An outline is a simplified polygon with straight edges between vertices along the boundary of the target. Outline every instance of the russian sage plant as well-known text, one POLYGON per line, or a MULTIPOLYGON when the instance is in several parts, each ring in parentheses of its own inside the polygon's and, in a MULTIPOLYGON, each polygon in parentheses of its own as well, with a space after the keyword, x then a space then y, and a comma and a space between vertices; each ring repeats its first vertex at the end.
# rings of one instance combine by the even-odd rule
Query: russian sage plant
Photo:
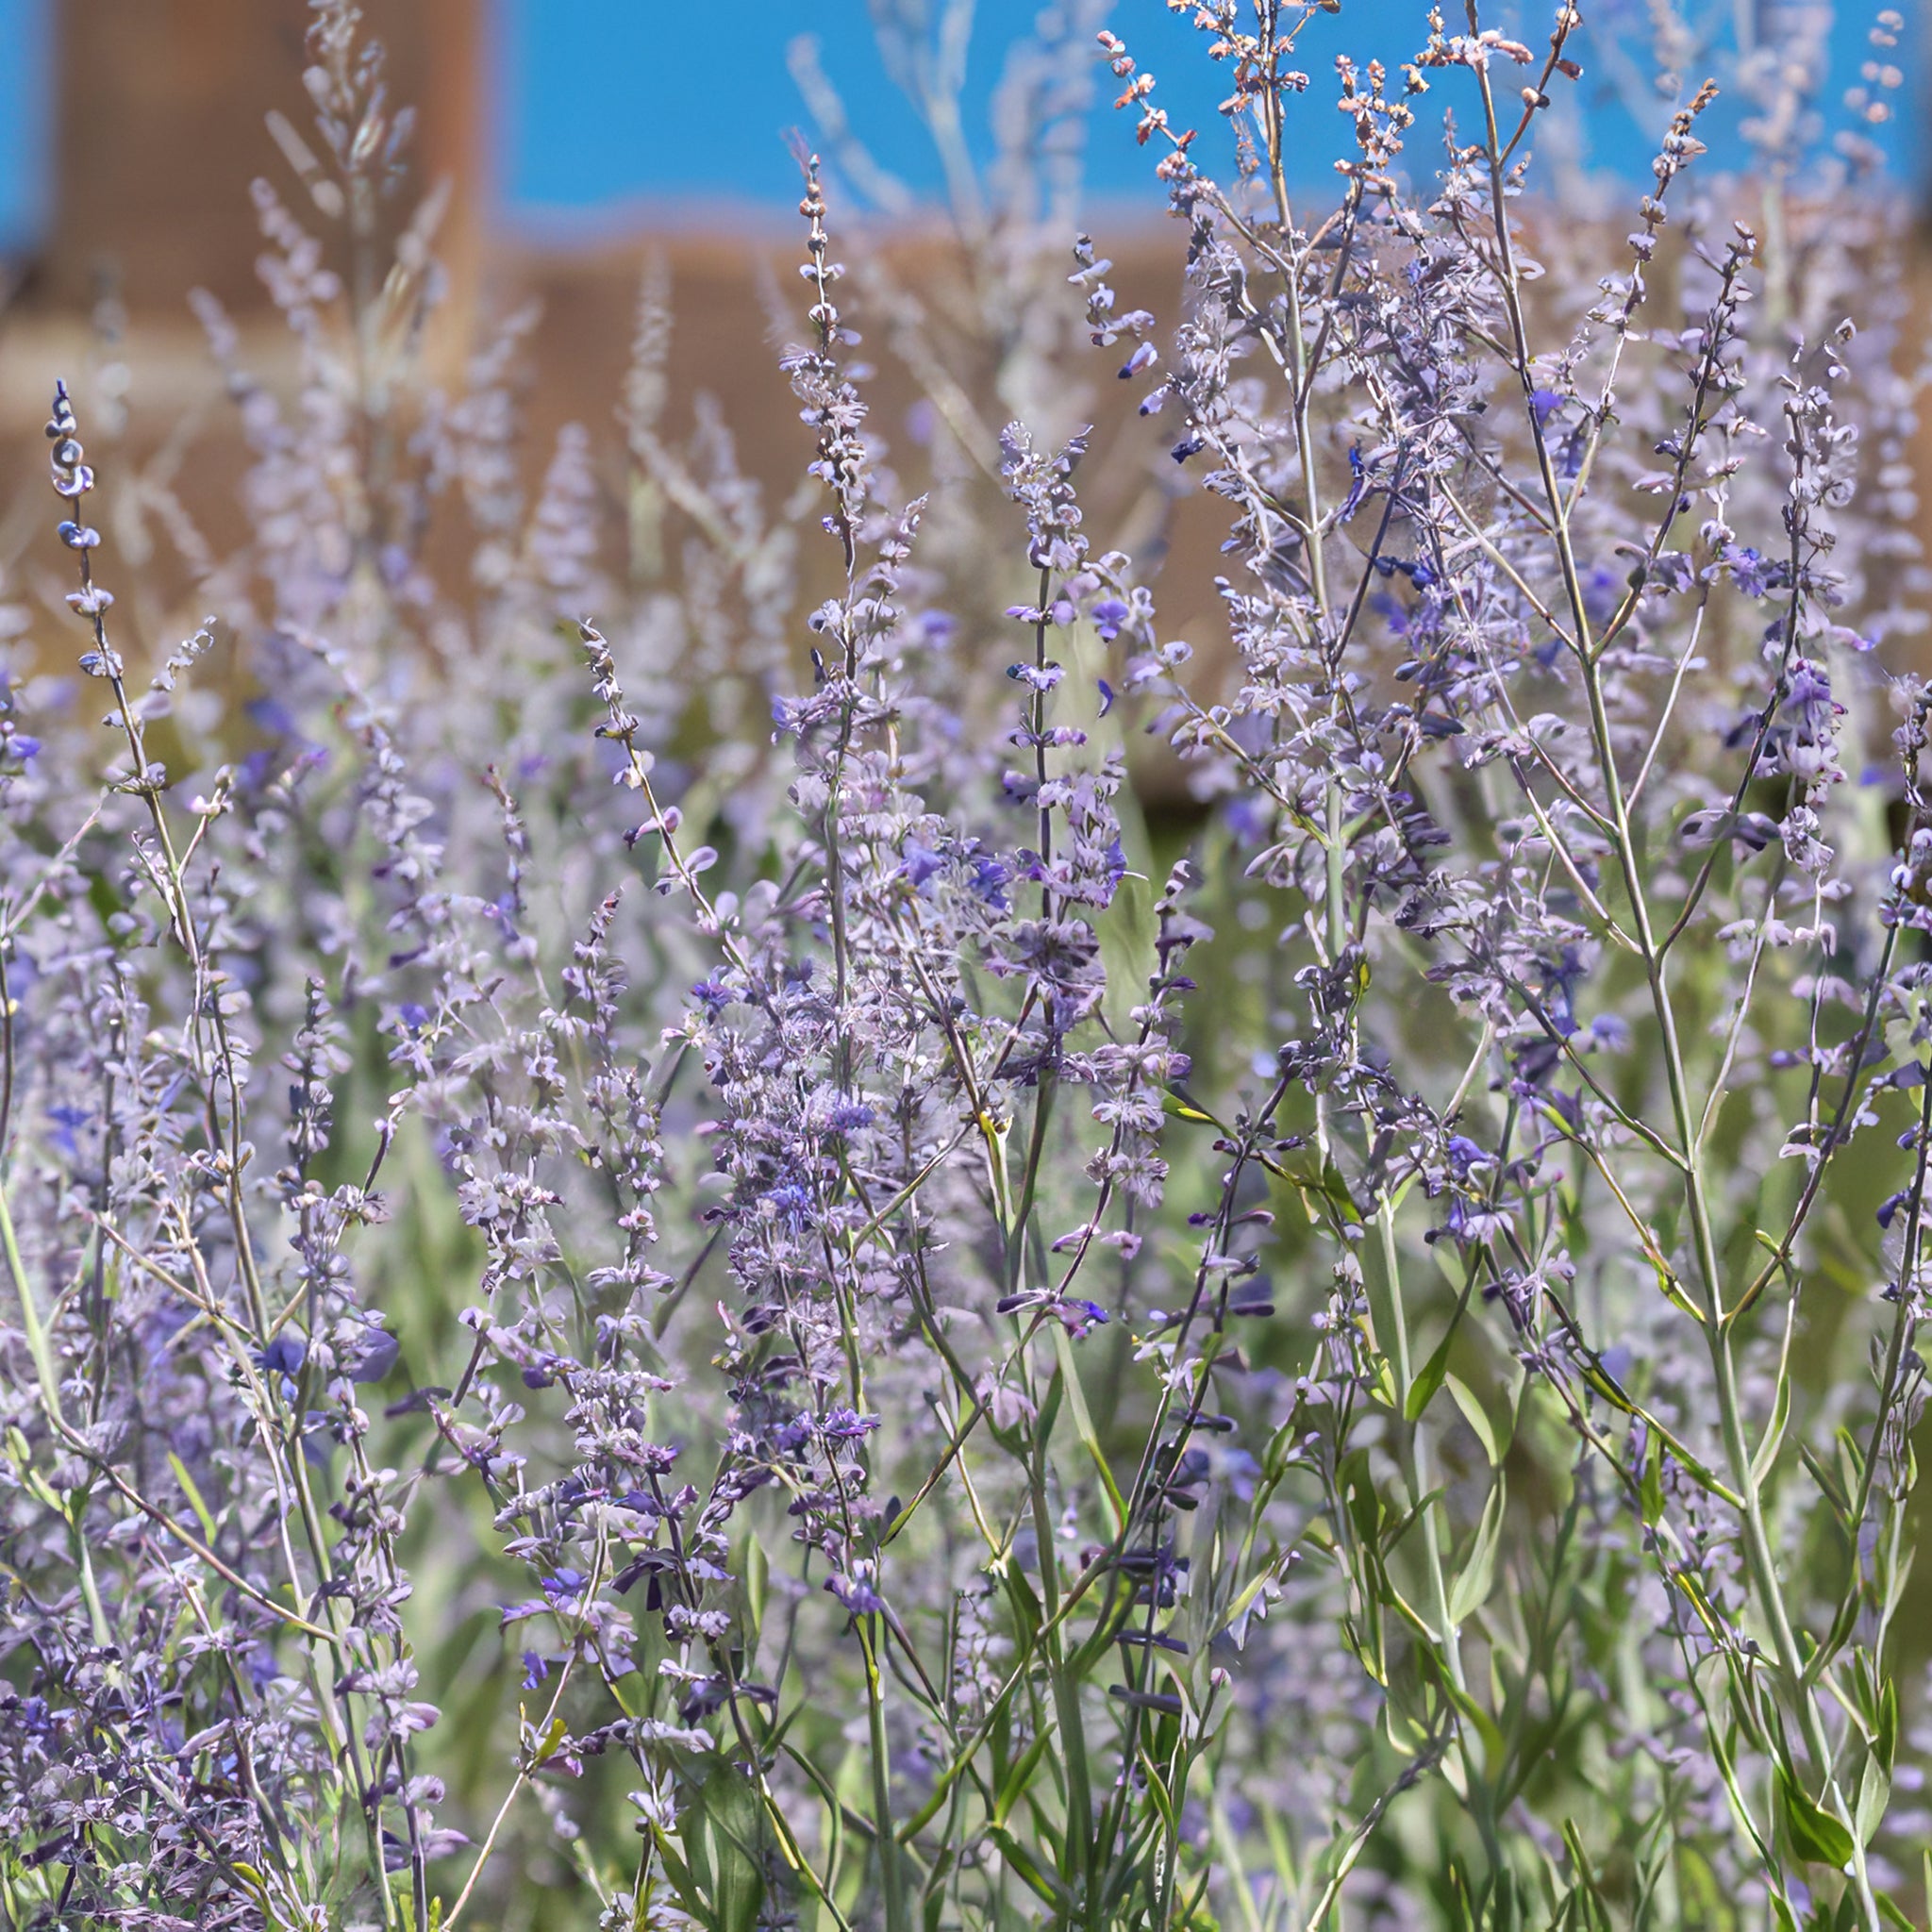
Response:
MULTIPOLYGON (((1008 76, 997 192, 982 199, 957 126, 963 11, 882 10, 898 68, 943 138, 970 287, 943 329, 871 242, 853 278, 931 400, 921 495, 887 466, 819 160, 803 155, 802 493, 771 512, 712 405, 674 442, 662 277, 646 277, 617 483, 574 426, 529 493, 518 444, 519 313, 444 394, 426 376, 438 205, 396 212, 409 128, 348 0, 311 0, 312 138, 275 125, 324 236, 258 183, 266 281, 297 345, 293 407, 249 375, 229 319, 199 302, 250 452, 244 544, 223 555, 165 477, 95 475, 85 390, 57 384, 47 427, 70 628, 9 613, 0 785, 0 1909, 18 1926, 863 1928, 1872 1928, 1924 1922, 1924 1608, 1909 1586, 1932 1117, 1932 694, 1910 666, 1921 596, 1900 223, 1856 128, 1824 174, 1802 172, 1813 80, 1745 59, 1756 177, 1703 179, 1708 85, 1674 102, 1627 237, 1536 200, 1530 150, 1586 52, 1568 0, 1533 42, 1437 12, 1410 62, 1334 61, 1348 144, 1325 201, 1297 201, 1324 6, 1177 0, 1225 81, 1231 167, 1169 119, 1125 24, 1058 7, 1008 76), (1082 324, 1132 410, 1168 425, 1159 465, 1220 511, 1224 640, 1195 655, 1082 507, 1096 438, 1056 422, 1082 324), (1091 32, 1184 241, 1186 298, 1168 321, 1118 301, 1061 168, 1091 32), (139 675, 136 644, 178 594, 125 581, 104 526, 148 569, 216 613, 139 675)), ((1860 117, 1880 118, 1901 21, 1881 13, 1860 117)))

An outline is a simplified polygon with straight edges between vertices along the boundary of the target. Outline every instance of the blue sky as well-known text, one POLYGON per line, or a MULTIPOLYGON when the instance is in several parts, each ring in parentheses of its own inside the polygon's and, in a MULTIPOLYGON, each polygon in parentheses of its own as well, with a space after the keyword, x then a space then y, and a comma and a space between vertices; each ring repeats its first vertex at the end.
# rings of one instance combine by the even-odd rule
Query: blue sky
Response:
MULTIPOLYGON (((941 173, 911 108, 887 76, 874 41, 866 0, 743 0, 729 9, 687 0, 500 0, 501 181, 510 216, 534 221, 629 199, 664 208, 757 202, 777 208, 795 199, 797 176, 782 131, 810 121, 787 65, 787 45, 805 33, 818 39, 821 61, 879 159, 923 192, 937 190, 941 173)), ((1427 0, 1345 0, 1341 16, 1315 20, 1300 44, 1314 84, 1303 103, 1311 179, 1325 175, 1346 129, 1333 110, 1332 58, 1340 51, 1393 63, 1413 53, 1426 35, 1427 0)), ((1199 125, 1205 142, 1219 136, 1220 71, 1205 59, 1200 36, 1159 0, 1115 0, 1110 21, 1160 82, 1160 96, 1176 124, 1199 125)), ((1599 5, 1589 11, 1599 44, 1584 48, 1585 128, 1591 164, 1633 180, 1644 176, 1669 110, 1649 105, 1641 126, 1629 113, 1597 25, 1611 9, 1599 5)), ((968 134, 987 150, 986 108, 1008 47, 1029 29, 1041 0, 978 0, 965 102, 968 134)), ((1102 195, 1154 194, 1147 154, 1136 147, 1124 117, 1109 113, 1110 88, 1091 119, 1088 177, 1102 195)), ((1862 40, 1877 5, 1847 0, 1823 99, 1833 108, 1867 52, 1862 40)), ((1714 129, 1735 125, 1737 104, 1727 101, 1711 117, 1714 129)), ((1548 8, 1530 0, 1528 14, 1541 22, 1548 8)), ((1540 45, 1546 26, 1523 33, 1540 45)), ((1434 144, 1411 143, 1419 160, 1434 144)))
MULTIPOLYGON (((809 115, 788 68, 787 48, 801 35, 817 39, 821 66, 845 100, 856 126, 879 159, 921 192, 938 190, 941 173, 911 106, 891 81, 879 56, 865 0, 744 0, 736 26, 721 29, 718 8, 675 0, 502 0, 500 63, 505 111, 502 182, 510 203, 568 208, 597 200, 609 188, 656 200, 795 202, 798 173, 782 138, 790 126, 812 132, 809 115), (569 114, 556 115, 549 104, 568 95, 569 114)), ((1182 125, 1214 117, 1214 73, 1192 44, 1195 35, 1156 0, 1127 0, 1113 15, 1161 82, 1161 98, 1182 125)), ((967 130, 982 153, 987 149, 986 111, 1008 48, 1030 29, 1040 0, 977 0, 966 90, 967 130)), ((1106 192, 1144 190, 1151 181, 1151 159, 1102 104, 1090 138, 1090 177, 1106 192)), ((1362 0, 1363 13, 1398 14, 1405 0, 1362 0)), ((1096 86, 1112 78, 1096 60, 1096 86)))
MULTIPOLYGON (((864 0, 471 0, 496 13, 496 176, 506 216, 518 225, 559 228, 636 208, 689 220, 713 218, 748 205, 776 212, 796 199, 796 172, 783 141, 786 128, 811 125, 786 58, 799 35, 816 36, 822 63, 880 161, 922 193, 937 191, 941 171, 911 108, 886 75, 864 0)), ((48 209, 50 19, 58 0, 0 0, 0 250, 30 246, 48 209)), ((1339 51, 1397 62, 1423 40, 1427 0, 1346 0, 1340 17, 1316 19, 1302 44, 1314 85, 1301 108, 1307 135, 1303 181, 1324 179, 1344 128, 1333 110, 1332 58, 1339 51)), ((1177 125, 1199 126, 1211 166, 1224 165, 1217 71, 1203 58, 1198 35, 1159 0, 1115 0, 1110 19, 1160 81, 1160 96, 1177 125)), ((1602 0, 1590 10, 1582 87, 1591 162, 1634 182, 1642 178, 1665 113, 1653 105, 1635 120, 1621 102, 1602 23, 1617 6, 1637 16, 1641 0, 1602 0)), ((1009 47, 1029 30, 1041 0, 978 0, 964 100, 968 138, 982 156, 991 147, 986 110, 1009 47)), ((1109 112, 1110 86, 1089 119, 1088 181, 1101 196, 1157 198, 1148 154, 1135 145, 1125 118, 1109 112)), ((1863 39, 1877 0, 1846 0, 1823 101, 1832 108, 1868 53, 1863 39)), ((1916 170, 1923 99, 1908 81, 1890 142, 1916 170)), ((1737 105, 1727 101, 1711 118, 1720 160, 1737 105)), ((1916 75, 1918 49, 1908 41, 1892 58, 1916 75)), ((1684 0, 1692 18, 1725 2, 1684 0)), ((1542 18, 1545 0, 1505 0, 1542 18)), ((1434 135, 1410 150, 1426 166, 1434 135)))

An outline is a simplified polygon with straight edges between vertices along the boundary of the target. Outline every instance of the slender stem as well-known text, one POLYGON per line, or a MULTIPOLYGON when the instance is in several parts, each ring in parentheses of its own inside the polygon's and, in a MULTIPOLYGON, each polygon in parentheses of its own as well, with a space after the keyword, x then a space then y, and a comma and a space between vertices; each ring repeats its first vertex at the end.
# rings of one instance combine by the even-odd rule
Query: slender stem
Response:
MULTIPOLYGON (((1432 1485, 1430 1452, 1424 1418, 1419 1415, 1400 1433, 1400 1454, 1414 1507, 1420 1511, 1423 1560, 1430 1596, 1431 1612, 1452 1683, 1466 1697, 1469 1692, 1458 1628, 1452 1618, 1436 1504, 1427 1500, 1432 1485)), ((1406 1407, 1411 1380, 1410 1355, 1392 1205, 1386 1194, 1377 1203, 1376 1224, 1390 1305, 1398 1403, 1406 1407)), ((1504 1854, 1496 1831, 1493 1798, 1465 1725, 1457 1724, 1455 1739, 1474 1819, 1492 1873, 1503 1869, 1504 1854)))
POLYGON ((1800 1722, 1807 1751, 1854 1841, 1854 1881, 1870 1932, 1877 1932, 1879 1918, 1849 1804, 1838 1786, 1832 1751, 1816 1698, 1807 1683, 1802 1657, 1782 1588, 1743 1422, 1731 1328, 1727 1324, 1721 1263, 1709 1202, 1701 1136, 1664 960, 1657 945, 1632 830, 1617 771, 1599 664, 1593 658, 1583 667, 1592 731, 1614 824, 1618 865, 1630 904, 1655 1018, 1657 1023, 1675 1133, 1683 1159, 1682 1187, 1703 1300, 1703 1327, 1712 1368, 1721 1436, 1731 1480, 1742 1502, 1743 1539, 1748 1574, 1770 1631, 1780 1683, 1800 1722))
POLYGON ((888 1641, 882 1617, 863 1615, 855 1620, 861 1647, 866 1681, 869 1750, 876 1854, 879 1859, 885 1932, 911 1932, 907 1902, 904 1857, 893 1824, 880 1647, 888 1641))
MULTIPOLYGON (((1780 1686, 1800 1721, 1807 1751, 1854 1841, 1853 1880, 1869 1930, 1877 1932, 1879 1918, 1851 1811, 1834 1775, 1832 1751, 1816 1699, 1806 1682, 1802 1658, 1782 1589, 1745 1431, 1699 1129, 1663 954, 1657 942, 1603 688, 1600 646, 1587 645, 1580 658, 1594 749, 1601 771, 1618 870, 1630 905, 1632 924, 1660 1038, 1675 1135, 1682 1157, 1681 1185, 1703 1302, 1701 1324, 1711 1362, 1720 1430, 1732 1484, 1740 1500, 1746 1568, 1770 1633, 1780 1686)), ((1552 536, 1579 640, 1591 637, 1569 519, 1534 403, 1529 342, 1513 249, 1492 89, 1486 67, 1475 69, 1485 115, 1498 275, 1511 335, 1511 366, 1524 389, 1525 411, 1552 522, 1552 536)), ((1476 0, 1467 0, 1472 32, 1476 27, 1476 0)))

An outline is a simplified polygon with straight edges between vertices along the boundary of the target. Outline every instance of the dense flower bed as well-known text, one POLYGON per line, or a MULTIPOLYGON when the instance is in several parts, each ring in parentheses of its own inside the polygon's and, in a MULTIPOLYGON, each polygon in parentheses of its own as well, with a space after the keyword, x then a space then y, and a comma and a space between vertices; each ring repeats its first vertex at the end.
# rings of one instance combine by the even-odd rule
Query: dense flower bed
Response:
POLYGON ((604 554, 595 440, 568 431, 529 501, 515 439, 519 322, 443 396, 417 359, 437 281, 426 215, 373 262, 408 141, 352 6, 314 0, 311 144, 283 130, 312 218, 258 184, 267 280, 300 350, 292 407, 255 382, 205 304, 250 448, 247 546, 225 557, 173 522, 208 622, 151 674, 121 626, 132 573, 103 537, 85 391, 57 387, 47 427, 78 680, 18 642, 0 740, 0 1899, 22 1926, 917 1926, 1874 1927, 1923 1912, 1911 1438, 1923 1410, 1932 853, 1906 359, 1895 215, 1858 149, 1800 196, 1790 71, 1756 74, 1757 182, 1700 179, 1706 89, 1675 108, 1627 239, 1527 208, 1531 146, 1584 48, 1567 5, 1533 44, 1439 15, 1412 64, 1337 63, 1350 147, 1323 206, 1290 194, 1321 9, 1191 5, 1230 92, 1224 181, 1112 30, 1098 41, 1186 251, 1181 311, 1125 310, 1055 183, 1099 23, 1068 5, 1009 82, 1004 185, 961 225, 968 293, 941 329, 860 251, 849 282, 819 160, 801 156, 800 494, 774 511, 738 472, 715 412, 675 444, 662 371, 670 308, 648 281, 624 415, 629 558, 604 554), (1233 674, 1200 675, 1159 616, 1160 581, 1086 523, 1067 343, 1105 358, 1093 410, 1167 425, 1162 485, 1216 500, 1233 674), (869 414, 857 330, 872 299, 933 395, 915 495, 869 414), (1147 808, 1149 759, 1179 758, 1189 806, 1147 808), (981 448, 975 414, 996 391, 1039 404, 981 448))

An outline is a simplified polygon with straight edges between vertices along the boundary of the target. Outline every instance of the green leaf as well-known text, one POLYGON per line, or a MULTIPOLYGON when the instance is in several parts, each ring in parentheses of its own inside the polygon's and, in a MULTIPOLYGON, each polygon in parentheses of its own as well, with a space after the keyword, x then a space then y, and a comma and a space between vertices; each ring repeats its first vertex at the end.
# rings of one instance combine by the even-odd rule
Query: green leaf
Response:
POLYGON ((1892 1925, 1901 1928, 1901 1932, 1919 1932, 1914 1923, 1901 1907, 1885 1893, 1874 1893, 1874 1900, 1882 1916, 1892 1925))
POLYGON ((705 1922, 706 1908, 695 1876, 689 1864, 678 1853, 677 1842, 660 1830, 653 1828, 656 1857, 685 1911, 701 1925, 705 1922))
POLYGON ((1447 1375, 1449 1352, 1460 1316, 1459 1307, 1441 1341, 1411 1382, 1403 1407, 1404 1420, 1413 1424, 1420 1418, 1447 1375))
POLYGON ((1232 1641, 1237 1650, 1243 1649, 1251 1612, 1257 1620, 1266 1618, 1270 1606, 1280 1595, 1280 1579, 1286 1568, 1287 1557, 1279 1557, 1267 1564, 1251 1578, 1229 1604, 1220 1633, 1232 1641))
POLYGON ((1588 1928, 1588 1932, 1609 1932, 1610 1921, 1578 1830, 1574 1822, 1566 1817, 1561 1827, 1561 1836, 1574 1876, 1566 1900, 1566 1907, 1572 1912, 1570 1923, 1588 1928))
POLYGON ((1792 1848, 1801 1858, 1840 1870, 1852 1859, 1855 1848, 1851 1835, 1840 1821, 1821 1807, 1780 1766, 1775 1773, 1779 1812, 1792 1848))
POLYGON ((1647 1527, 1655 1526, 1662 1515, 1663 1502, 1661 1473, 1662 1443, 1657 1434, 1652 1430, 1649 1439, 1640 1491, 1642 1519, 1647 1527))
POLYGON ((1429 1491, 1398 1518, 1384 1517, 1389 1526, 1382 1532, 1378 1546, 1379 1555, 1386 1560, 1407 1532, 1446 1491, 1440 1486, 1429 1491))
POLYGON ((741 1564, 743 1611, 747 1637, 747 1654, 755 1654, 763 1618, 769 1581, 769 1565, 759 1537, 755 1533, 748 1537, 741 1564))
POLYGON ((1404 1404, 1404 1419, 1411 1424, 1418 1420, 1446 1376, 1449 1354, 1474 1289, 1476 1274, 1471 1270, 1464 1284, 1443 1337, 1422 1369, 1412 1380, 1404 1404))
POLYGON ((922 1916, 924 1932, 939 1932, 949 1898, 946 1883, 958 1861, 957 1851, 948 1846, 936 1857, 924 1889, 922 1916))
POLYGON ((1807 1676, 1815 1677, 1850 1639, 1861 1607, 1862 1597, 1855 1577, 1842 1599, 1822 1647, 1807 1661, 1807 1676))
POLYGON ((1491 1468, 1501 1467, 1505 1444, 1500 1443, 1493 1424, 1486 1409, 1472 1389, 1457 1376, 1448 1374, 1444 1378, 1449 1393, 1482 1446, 1491 1468))
POLYGON ((1030 1653, 1036 1642, 1044 1617, 1040 1601, 1017 1562, 1009 1557, 1006 1564, 1004 1579, 1015 1613, 1023 1653, 1030 1653))
POLYGON ((1346 1179, 1337 1162, 1331 1158, 1324 1162, 1321 1180, 1322 1190, 1343 1222, 1350 1224, 1360 1224, 1361 1216, 1346 1179))
POLYGON ((1874 1753, 1867 1757, 1861 1774, 1854 1816, 1854 1822, 1859 1843, 1869 1845, 1884 1820, 1890 1797, 1890 1779, 1874 1753))
POLYGON ((1841 1522, 1846 1521, 1851 1513, 1850 1500, 1839 1479, 1838 1474, 1821 1459, 1808 1445, 1800 1444, 1800 1456, 1807 1470, 1841 1522))
POLYGON ((242 1882, 244 1887, 258 1904, 267 1905, 269 1896, 263 1875, 252 1865, 238 1860, 232 1862, 229 1868, 242 1882))
POLYGON ((1899 1724, 1898 1702, 1895 1684, 1888 1678, 1881 1692, 1874 1750, 1888 1776, 1894 1764, 1899 1724))
POLYGON ((764 1880, 759 1849, 763 1818, 755 1786, 736 1766, 719 1758, 706 1780, 697 1804, 704 1830, 685 1829, 681 1834, 693 1851, 708 1850, 709 1871, 700 1873, 701 1883, 708 1876, 713 1895, 709 1923, 715 1932, 754 1932, 763 1899, 764 1880))
POLYGON ((1171 1836, 1178 1832, 1179 1823, 1174 1808, 1173 1800, 1159 1767, 1143 1745, 1138 1748, 1137 1755, 1141 1770, 1145 1782, 1145 1790, 1158 1810, 1163 1827, 1171 1836))
POLYGON ((1838 1454, 1840 1482, 1847 1496, 1857 1494, 1862 1484, 1865 1463, 1862 1449, 1848 1428, 1841 1426, 1835 1432, 1835 1444, 1838 1454))
POLYGON ((1126 1507, 1106 1457, 1089 1410, 1071 1338, 1062 1323, 1055 1321, 1051 1324, 1061 1380, 1077 1436, 1097 1472, 1110 1509, 1116 1534, 1126 1524, 1126 1507))
POLYGON ((1071 1894, 1058 1880, 1044 1872, 1009 1830, 995 1825, 988 1831, 1008 1866, 1031 1890, 1058 1913, 1066 1913, 1071 1904, 1071 1894))
POLYGON ((1774 1462, 1783 1440, 1790 1410, 1790 1380, 1788 1374, 1780 1374, 1772 1419, 1751 1463, 1751 1474, 1754 1487, 1761 1487, 1774 1462))
POLYGON ((1163 1096, 1163 1112, 1172 1117, 1192 1124, 1211 1124, 1224 1131, 1227 1131, 1216 1117, 1175 1091, 1170 1090, 1163 1096))
POLYGON ((1372 1378, 1369 1388, 1371 1398, 1392 1412, 1400 1408, 1391 1361, 1386 1356, 1377 1353, 1372 1358, 1372 1378))
POLYGON ((176 1453, 171 1450, 167 1457, 168 1464, 196 1517, 208 1544, 212 1548, 219 1539, 216 1524, 192 1475, 176 1453))
POLYGON ((1055 1734, 1049 1725, 1041 1729, 1013 1766, 1000 1786, 992 1810, 991 1823, 1003 1828, 1014 1807, 1025 1792, 1047 1745, 1055 1734))
POLYGON ((1448 1614, 1452 1626, 1457 1626, 1487 1601, 1492 1589, 1503 1516, 1506 1484, 1499 1472, 1489 1495, 1467 1557, 1449 1592, 1448 1614))
POLYGON ((1347 1502, 1350 1518, 1361 1543, 1372 1549, 1377 1547, 1379 1531, 1384 1512, 1382 1501, 1374 1486, 1366 1450, 1354 1450, 1343 1461, 1339 1472, 1340 1484, 1347 1502))

